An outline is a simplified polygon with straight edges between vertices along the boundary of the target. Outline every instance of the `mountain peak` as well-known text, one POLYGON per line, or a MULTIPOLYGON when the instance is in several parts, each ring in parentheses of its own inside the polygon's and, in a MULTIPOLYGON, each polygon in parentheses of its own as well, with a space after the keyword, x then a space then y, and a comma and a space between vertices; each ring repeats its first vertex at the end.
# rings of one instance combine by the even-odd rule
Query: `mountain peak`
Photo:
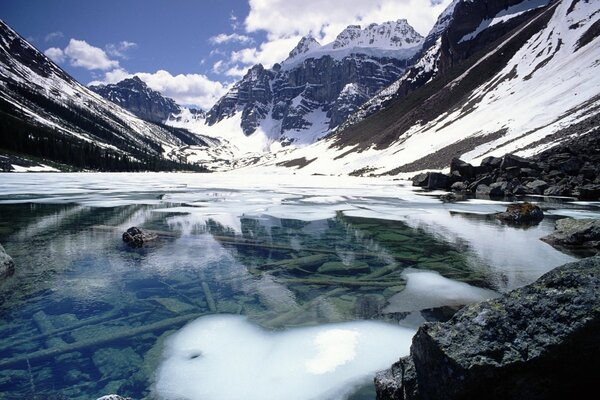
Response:
POLYGON ((320 43, 311 35, 307 35, 302 37, 295 48, 291 51, 290 51, 288 59, 291 59, 299 55, 304 54, 314 49, 321 47, 320 43))
POLYGON ((393 49, 400 49, 413 47, 418 45, 422 42, 423 38, 408 22, 406 19, 399 19, 396 21, 390 21, 379 24, 373 23, 362 29, 360 25, 350 25, 338 35, 332 45, 333 49, 356 47, 393 49))

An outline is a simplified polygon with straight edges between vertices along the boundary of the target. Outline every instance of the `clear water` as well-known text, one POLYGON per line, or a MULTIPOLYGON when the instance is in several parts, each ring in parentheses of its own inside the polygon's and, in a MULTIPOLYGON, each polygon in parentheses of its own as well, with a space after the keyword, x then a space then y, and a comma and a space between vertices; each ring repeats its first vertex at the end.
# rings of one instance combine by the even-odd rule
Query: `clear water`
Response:
MULTIPOLYGON (((291 332, 297 328, 349 321, 374 320, 414 328, 433 315, 432 305, 452 305, 527 284, 554 267, 573 259, 537 239, 553 230, 553 220, 562 214, 578 217, 599 216, 598 204, 544 203, 548 216, 540 225, 527 229, 505 226, 487 216, 504 208, 506 204, 484 200, 446 206, 433 197, 420 195, 401 182, 315 177, 308 178, 266 176, 159 174, 0 174, 0 242, 17 263, 17 274, 0 282, 0 399, 93 399, 112 392, 137 399, 158 397, 153 388, 166 341, 188 323, 210 314, 244 315, 250 323, 266 331, 291 332), (121 240, 121 233, 131 225, 159 232, 158 240, 140 249, 128 248, 121 240), (410 280, 417 272, 435 272, 439 278, 410 280), (451 297, 457 293, 464 293, 464 299, 451 297)), ((373 386, 363 378, 346 397, 356 400, 374 399, 373 386)))

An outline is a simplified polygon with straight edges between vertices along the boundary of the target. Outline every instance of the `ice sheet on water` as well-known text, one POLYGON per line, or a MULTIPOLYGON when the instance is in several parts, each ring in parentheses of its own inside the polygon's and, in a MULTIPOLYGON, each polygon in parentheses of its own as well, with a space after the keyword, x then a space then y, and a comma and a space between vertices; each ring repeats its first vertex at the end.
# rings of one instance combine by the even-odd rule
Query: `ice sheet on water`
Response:
POLYGON ((265 331, 238 316, 210 316, 201 318, 187 325, 169 339, 166 347, 164 360, 158 370, 155 391, 159 399, 244 399, 249 400, 280 399, 294 400, 315 399, 343 399, 357 386, 370 380, 376 371, 386 368, 400 357, 408 354, 414 330, 384 323, 367 321, 332 324, 274 332, 265 331))
POLYGON ((403 274, 407 281, 406 288, 402 291, 389 299, 389 303, 383 311, 387 313, 409 312, 445 306, 459 306, 497 297, 497 293, 490 290, 475 287, 463 282, 456 281, 443 277, 436 272, 423 272, 412 270, 406 270, 403 274))

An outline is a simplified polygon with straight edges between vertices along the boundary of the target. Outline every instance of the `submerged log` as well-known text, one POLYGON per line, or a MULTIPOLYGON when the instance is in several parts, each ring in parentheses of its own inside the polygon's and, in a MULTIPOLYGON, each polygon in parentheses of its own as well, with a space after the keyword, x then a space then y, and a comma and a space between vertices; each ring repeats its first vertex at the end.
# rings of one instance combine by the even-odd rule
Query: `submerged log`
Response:
POLYGON ((16 364, 42 360, 58 356, 59 355, 76 351, 80 351, 92 347, 97 347, 109 343, 133 337, 147 333, 164 330, 179 325, 206 314, 207 313, 192 313, 168 319, 147 325, 127 329, 123 329, 116 332, 111 332, 103 335, 99 333, 98 337, 92 339, 80 341, 62 346, 58 346, 11 358, 0 361, 0 368, 4 368, 16 364))

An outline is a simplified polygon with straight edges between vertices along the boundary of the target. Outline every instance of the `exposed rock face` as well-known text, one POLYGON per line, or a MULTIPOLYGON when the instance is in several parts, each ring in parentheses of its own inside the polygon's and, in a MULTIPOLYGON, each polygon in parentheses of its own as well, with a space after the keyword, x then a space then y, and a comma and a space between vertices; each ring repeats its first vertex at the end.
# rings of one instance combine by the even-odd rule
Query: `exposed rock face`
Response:
POLYGON ((518 224, 525 223, 535 223, 540 221, 544 218, 544 214, 542 210, 537 206, 527 202, 512 204, 508 206, 506 211, 502 213, 497 214, 496 217, 501 220, 518 224))
POLYGON ((255 132, 264 121, 270 130, 266 133, 277 139, 281 136, 282 141, 311 141, 324 134, 344 121, 375 93, 398 79, 409 65, 409 60, 419 49, 423 39, 404 19, 379 25, 372 24, 363 29, 359 26, 348 26, 333 43, 322 46, 312 37, 304 37, 290 53, 288 59, 268 69, 259 64, 251 68, 243 78, 235 84, 231 90, 217 102, 207 114, 207 124, 212 125, 241 111, 241 126, 244 134, 249 135, 255 132), (303 140, 301 131, 310 129, 311 137, 303 140))
POLYGON ((540 239, 550 244, 570 248, 595 248, 600 249, 600 220, 596 219, 579 219, 566 218, 556 221, 555 232, 540 239))
POLYGON ((5 251, 1 244, 0 247, 0 278, 6 277, 12 275, 15 270, 15 265, 13 260, 5 251))
POLYGON ((135 227, 130 227, 122 236, 123 241, 132 247, 142 247, 144 243, 146 243, 155 240, 157 237, 157 235, 153 233, 145 231, 139 228, 135 227))
POLYGON ((450 321, 443 323, 427 323, 421 327, 413 339, 410 356, 397 363, 389 370, 379 374, 375 380, 379 400, 398 399, 492 399, 531 399, 586 398, 597 387, 597 372, 600 367, 600 343, 597 339, 600 334, 600 257, 593 257, 556 268, 528 286, 510 292, 500 298, 468 306, 459 311, 450 321), (414 374, 411 369, 414 362, 414 374))
POLYGON ((103 97, 124 108, 141 118, 152 122, 163 123, 169 118, 171 114, 178 114, 181 110, 174 100, 163 96, 158 92, 151 89, 139 77, 135 76, 133 78, 129 78, 115 84, 90 86, 90 89, 99 94, 103 97))
POLYGON ((361 107, 357 114, 353 115, 343 127, 348 127, 387 107, 390 103, 421 87, 449 70, 452 66, 465 60, 509 31, 524 21, 529 16, 527 12, 502 24, 498 24, 486 29, 480 34, 470 40, 461 40, 467 35, 476 31, 480 24, 492 19, 500 12, 512 6, 524 2, 522 0, 466 1, 454 0, 438 18, 437 22, 426 37, 421 51, 412 67, 408 69, 400 79, 371 99, 361 107))
POLYGON ((124 397, 114 394, 109 394, 111 395, 106 395, 99 398, 96 400, 131 400, 133 399, 124 397))

